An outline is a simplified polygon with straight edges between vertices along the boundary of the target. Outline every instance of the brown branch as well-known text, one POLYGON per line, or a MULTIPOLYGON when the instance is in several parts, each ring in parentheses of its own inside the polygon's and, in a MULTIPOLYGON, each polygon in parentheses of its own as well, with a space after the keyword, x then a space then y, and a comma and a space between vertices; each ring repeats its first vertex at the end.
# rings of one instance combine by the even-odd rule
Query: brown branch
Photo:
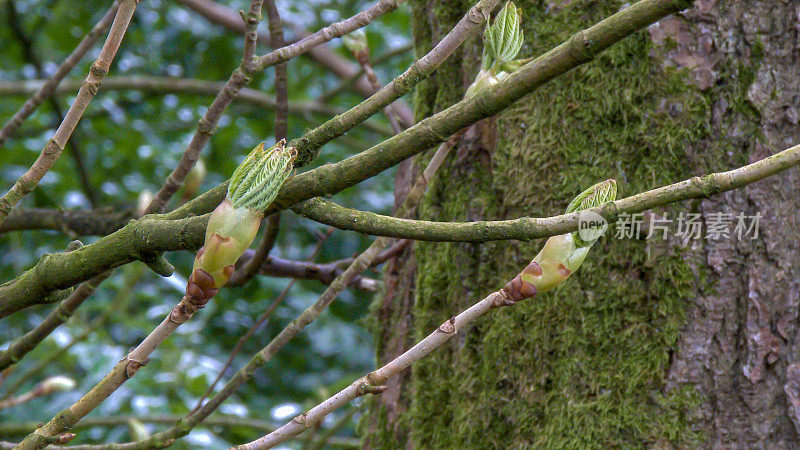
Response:
POLYGON ((138 0, 122 0, 119 7, 105 43, 98 57, 92 65, 84 83, 66 114, 65 119, 45 146, 34 164, 30 167, 26 173, 19 177, 7 194, 0 199, 0 225, 4 221, 14 206, 27 194, 34 190, 46 173, 59 157, 82 115, 88 106, 98 89, 103 78, 107 74, 112 61, 121 43, 136 7, 138 0))
MULTIPOLYGON (((7 0, 7 5, 9 26, 22 47, 22 53, 25 60, 33 66, 39 78, 44 78, 44 71, 40 62, 34 50, 32 41, 25 33, 22 29, 19 16, 16 9, 14 0, 7 0)), ((81 187, 92 207, 97 207, 98 203, 96 192, 91 185, 88 172, 86 168, 81 148, 76 139, 77 128, 71 139, 67 144, 69 148, 69 153, 73 160, 81 187)), ((64 116, 60 106, 56 100, 52 96, 48 96, 48 102, 52 109, 56 120, 59 124, 64 120, 64 116)))
POLYGON ((479 33, 488 16, 500 0, 481 0, 472 6, 452 30, 425 55, 412 63, 410 67, 373 95, 345 113, 328 121, 289 143, 290 146, 295 146, 298 151, 298 160, 296 165, 306 164, 316 157, 321 146, 352 129, 355 125, 365 120, 407 93, 420 81, 426 78, 454 52, 469 36, 479 33))
MULTIPOLYGON (((198 13, 210 21, 234 32, 240 33, 244 32, 244 24, 236 12, 220 3, 209 0, 176 0, 198 13)), ((315 61, 343 79, 348 79, 358 73, 358 69, 327 47, 321 44, 308 50, 307 54, 315 61)), ((413 113, 407 105, 400 101, 397 106, 403 123, 406 127, 413 125, 413 113)), ((359 77, 355 82, 355 87, 357 91, 366 96, 372 95, 374 91, 366 79, 359 77)), ((260 40, 267 41, 269 37, 265 34, 258 36, 260 40)))
MULTIPOLYGON (((370 59, 369 49, 365 48, 364 50, 355 52, 354 55, 365 73, 370 84, 376 92, 380 91, 383 87, 380 83, 373 69, 370 59)), ((390 123, 395 134, 399 134, 402 130, 393 108, 392 103, 384 107, 384 111, 390 123)))
MULTIPOLYGON (((287 84, 287 63, 284 62, 275 66, 275 80, 276 96, 275 123, 274 134, 276 142, 287 138, 287 130, 288 126, 287 115, 287 105, 288 101, 287 84)), ((273 49, 277 49, 284 46, 284 41, 283 24, 279 14, 274 0, 266 0, 266 9, 267 13, 270 37, 270 43, 273 49)))
MULTIPOLYGON (((222 82, 193 79, 151 76, 116 76, 103 79, 103 89, 98 94, 119 90, 140 90, 158 93, 170 93, 190 95, 215 95, 225 88, 226 83, 222 82)), ((334 115, 343 113, 345 109, 328 106, 318 101, 293 101, 288 103, 288 112, 297 115, 315 114, 334 115)), ((14 82, 0 82, 0 95, 11 96, 26 95, 36 92, 44 85, 45 81, 41 80, 26 80, 14 82)), ((277 108, 278 102, 275 98, 255 89, 241 88, 235 100, 247 103, 270 110, 277 108)), ((80 87, 81 80, 63 80, 55 90, 56 94, 68 93, 80 87)), ((391 131, 384 127, 366 122, 362 124, 369 130, 386 135, 391 135, 391 131)), ((46 126, 45 130, 54 126, 46 126)))
POLYGON ((19 109, 0 129, 0 147, 16 130, 38 107, 45 99, 50 97, 58 85, 91 48, 99 37, 108 29, 117 12, 119 2, 115 1, 110 9, 80 42, 73 51, 56 70, 52 77, 19 109))

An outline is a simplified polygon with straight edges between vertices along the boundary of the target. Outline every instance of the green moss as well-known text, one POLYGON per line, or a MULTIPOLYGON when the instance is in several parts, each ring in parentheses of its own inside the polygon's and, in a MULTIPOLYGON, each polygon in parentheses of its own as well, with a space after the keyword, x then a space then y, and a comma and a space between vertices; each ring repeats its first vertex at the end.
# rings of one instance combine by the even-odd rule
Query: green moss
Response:
MULTIPOLYGON (((414 448, 612 448, 651 447, 659 443, 696 446, 704 439, 692 413, 704 399, 693 387, 669 387, 663 378, 697 292, 714 288, 687 266, 688 253, 658 240, 623 240, 607 237, 597 244, 581 270, 559 290, 489 315, 411 369, 410 434, 399 438, 409 440, 414 448)), ((421 218, 436 220, 496 219, 557 214, 584 188, 604 178, 617 177, 622 197, 708 171, 726 169, 739 156, 730 156, 730 141, 711 134, 711 99, 726 98, 733 107, 752 109, 740 84, 731 81, 742 68, 720 66, 722 82, 704 94, 692 87, 684 70, 663 68, 653 57, 647 32, 641 32, 605 52, 594 61, 542 87, 496 117, 498 142, 485 148, 474 142, 462 149, 443 166, 419 210, 421 218)), ((499 242, 486 244, 416 243, 417 282, 414 315, 415 339, 420 339, 453 314, 500 287, 530 261, 542 243, 499 242)), ((523 2, 527 55, 541 54, 578 31, 619 10, 618 1, 574 1, 560 11, 546 10, 544 2, 523 2)), ((460 99, 465 74, 478 67, 473 48, 456 68, 452 61, 416 91, 416 112, 427 115, 460 99)), ((446 3, 461 8, 456 15, 418 1, 415 5, 418 53, 439 36, 431 30, 448 29, 467 8, 459 2, 446 3)), ((375 447, 396 448, 398 436, 387 432, 373 442, 375 447)), ((688 203, 666 208, 671 218, 692 207, 688 203)))

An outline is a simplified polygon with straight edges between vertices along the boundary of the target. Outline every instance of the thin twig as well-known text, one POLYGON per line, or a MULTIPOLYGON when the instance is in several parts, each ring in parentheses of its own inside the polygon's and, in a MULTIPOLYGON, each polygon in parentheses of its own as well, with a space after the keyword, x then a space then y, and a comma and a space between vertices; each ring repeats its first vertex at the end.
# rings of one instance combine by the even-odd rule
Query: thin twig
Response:
POLYGON ((16 204, 27 194, 34 190, 44 176, 59 157, 81 117, 97 91, 113 60, 124 36, 138 1, 134 0, 122 0, 100 54, 92 65, 84 83, 66 114, 64 120, 51 138, 47 143, 34 164, 20 177, 16 181, 7 194, 0 198, 0 225, 16 204))
MULTIPOLYGON (((206 398, 212 393, 220 379, 222 378, 227 370, 231 365, 235 357, 241 350, 244 344, 261 326, 271 315, 274 310, 286 297, 296 281, 296 279, 292 279, 291 281, 278 296, 258 318, 245 334, 240 337, 234 347, 225 363, 215 379, 211 384, 192 410, 190 414, 196 411, 201 407, 206 398)), ((333 228, 329 228, 325 235, 318 241, 312 253, 306 261, 308 262, 313 260, 322 248, 322 244, 326 241, 333 231, 333 228)))
MULTIPOLYGON (((7 4, 9 24, 12 31, 21 45, 24 59, 33 66, 39 78, 44 78, 44 71, 38 57, 37 57, 33 48, 33 43, 22 29, 19 17, 16 9, 14 0, 7 0, 7 4)), ((77 127, 72 137, 67 144, 76 169, 81 187, 88 200, 92 207, 97 207, 98 203, 97 195, 89 180, 89 176, 83 156, 83 152, 76 140, 76 135, 78 130, 77 127)), ((52 95, 48 97, 48 102, 58 123, 63 122, 64 116, 60 106, 56 100, 52 95)))
POLYGON ((489 15, 499 2, 499 0, 479 0, 462 18, 446 36, 434 46, 434 48, 421 58, 413 62, 408 69, 380 90, 347 112, 328 121, 289 143, 290 146, 295 146, 298 151, 298 166, 309 162, 315 158, 321 146, 352 129, 355 125, 365 120, 407 93, 420 81, 426 78, 469 37, 480 32, 489 15))
MULTIPOLYGON (((182 78, 136 75, 138 76, 124 76, 108 77, 103 80, 103 89, 98 94, 121 90, 140 90, 158 93, 170 93, 188 95, 215 95, 225 88, 226 82, 221 82, 182 78)), ((296 115, 318 114, 329 115, 340 114, 347 110, 342 108, 329 106, 314 100, 294 101, 288 103, 288 113, 296 115)), ((6 82, 0 81, 0 95, 9 96, 27 95, 39 91, 46 81, 41 80, 26 80, 6 82)), ((247 103, 269 110, 275 109, 278 104, 275 98, 255 89, 242 88, 236 97, 236 101, 247 103)), ((80 87, 82 80, 69 79, 64 81, 55 89, 54 94, 69 93, 80 87)), ((368 122, 363 122, 363 126, 372 131, 386 135, 391 135, 391 129, 368 122)), ((48 125, 44 130, 55 127, 48 125)), ((83 118, 89 117, 88 113, 83 118)))
MULTIPOLYGON (((351 87, 356 80, 360 80, 365 74, 365 70, 362 66, 359 70, 349 77, 343 79, 337 87, 323 94, 318 100, 322 103, 327 103, 339 94, 351 87)), ((379 66, 383 63, 397 56, 407 53, 414 48, 409 44, 392 50, 381 56, 374 59, 373 66, 379 66)), ((393 105, 397 106, 401 106, 401 100, 397 100, 393 105)), ((402 119, 402 112, 398 111, 401 121, 402 119)), ((376 93, 379 88, 374 90, 376 93)))
POLYGON ((51 96, 57 86, 83 57, 94 44, 99 37, 108 29, 117 12, 119 2, 115 1, 113 5, 81 41, 72 52, 56 70, 51 78, 44 83, 41 87, 3 126, 0 130, 0 147, 11 134, 32 114, 45 99, 51 96))
MULTIPOLYGON (((236 12, 221 3, 209 0, 176 0, 210 21, 234 32, 240 33, 244 32, 244 24, 236 12)), ((358 72, 357 68, 323 44, 308 49, 306 54, 319 64, 343 79, 348 79, 358 72)), ((398 107, 401 118, 406 127, 413 124, 413 114, 408 105, 400 101, 398 107)), ((353 83, 356 90, 363 95, 368 96, 374 93, 369 84, 364 78, 360 77, 353 83)), ((259 40, 268 41, 268 35, 259 35, 259 40)), ((300 37, 306 37, 309 33, 303 32, 300 37)))
MULTIPOLYGON (((354 55, 365 73, 368 81, 376 92, 379 92, 383 87, 380 83, 373 69, 368 48, 365 48, 359 51, 355 51, 354 55)), ((396 135, 402 131, 402 130, 391 103, 384 107, 384 111, 396 135)))
POLYGON ((277 430, 252 442, 234 447, 240 450, 250 450, 271 448, 299 434, 307 428, 320 422, 327 415, 358 397, 368 394, 381 394, 387 388, 383 384, 389 378, 398 374, 426 356, 449 340, 473 321, 484 314, 496 308, 516 303, 503 289, 494 292, 459 314, 448 319, 429 335, 404 353, 380 368, 367 374, 317 406, 298 416, 277 430))

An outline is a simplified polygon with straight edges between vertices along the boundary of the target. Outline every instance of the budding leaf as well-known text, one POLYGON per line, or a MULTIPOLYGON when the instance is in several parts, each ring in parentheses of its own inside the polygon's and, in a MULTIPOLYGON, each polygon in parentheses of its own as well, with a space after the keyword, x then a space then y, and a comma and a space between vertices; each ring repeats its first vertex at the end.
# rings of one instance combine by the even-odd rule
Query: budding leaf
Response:
POLYGON ((285 148, 285 140, 281 140, 266 150, 263 143, 258 145, 235 171, 230 180, 228 190, 228 197, 236 208, 242 207, 262 210, 269 206, 276 197, 281 186, 290 176, 297 153, 294 147, 285 148))
POLYGON ((484 54, 489 56, 483 61, 486 69, 496 62, 508 62, 514 59, 522 47, 523 39, 523 33, 521 27, 521 11, 515 6, 513 2, 507 2, 496 17, 493 23, 486 28, 484 35, 484 54))
POLYGON ((567 214, 590 208, 597 207, 609 202, 616 200, 617 190, 616 182, 613 178, 598 183, 588 188, 582 192, 570 202, 565 212, 567 214))

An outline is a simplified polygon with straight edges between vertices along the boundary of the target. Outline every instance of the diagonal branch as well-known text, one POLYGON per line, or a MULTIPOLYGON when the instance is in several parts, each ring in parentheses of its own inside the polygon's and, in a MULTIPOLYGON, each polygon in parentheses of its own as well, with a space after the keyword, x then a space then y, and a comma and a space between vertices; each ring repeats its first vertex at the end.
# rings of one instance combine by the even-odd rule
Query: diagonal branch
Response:
POLYGON ((91 48, 99 37, 108 29, 117 12, 119 2, 115 1, 109 10, 81 41, 72 52, 56 70, 52 77, 21 107, 19 111, 6 122, 0 130, 0 147, 7 138, 13 134, 16 130, 38 107, 45 99, 51 96, 58 85, 91 48))
POLYGON ((459 314, 447 320, 430 334, 404 353, 380 368, 359 379, 318 405, 298 416, 280 428, 252 442, 234 447, 243 450, 269 449, 301 433, 307 428, 319 423, 324 417, 358 397, 368 394, 378 395, 387 388, 382 385, 389 378, 398 374, 426 356, 449 340, 479 317, 499 307, 512 305, 516 302, 509 295, 504 288, 494 292, 459 314))
MULTIPOLYGON (((33 44, 31 40, 22 29, 19 17, 13 0, 6 1, 9 17, 9 25, 16 37, 22 47, 24 59, 29 63, 33 65, 38 77, 44 77, 44 71, 40 62, 34 51, 33 44)), ((91 185, 82 150, 76 141, 74 134, 72 138, 68 143, 70 156, 72 157, 82 190, 92 207, 97 207, 98 203, 97 194, 91 185)), ((59 124, 65 119, 60 104, 50 95, 48 100, 56 120, 59 124)))
MULTIPOLYGON (((352 129, 355 125, 369 118, 407 93, 420 81, 426 78, 469 37, 481 31, 486 19, 499 2, 499 0, 480 0, 471 8, 445 37, 435 45, 433 49, 421 58, 413 62, 409 68, 373 95, 345 113, 335 117, 305 134, 300 138, 290 142, 289 146, 295 146, 298 150, 298 165, 306 164, 315 158, 321 146, 352 129)), ((438 145, 434 142, 430 147, 438 145)))
POLYGON ((138 0, 122 0, 105 43, 98 57, 92 65, 83 85, 54 135, 47 143, 37 159, 24 175, 19 177, 7 194, 0 198, 0 225, 16 204, 27 194, 34 190, 38 184, 59 157, 76 126, 98 89, 102 80, 108 72, 112 61, 118 50, 137 4, 138 0))
MULTIPOLYGON (((482 92, 418 123, 402 133, 348 159, 303 173, 286 182, 267 214, 317 196, 339 192, 445 140, 450 135, 464 127, 496 113, 553 78, 588 61, 594 55, 630 34, 667 15, 685 8, 689 3, 673 0, 644 0, 617 13, 594 26, 575 35, 570 40, 528 63, 512 75, 482 92)), ((200 248, 207 216, 193 217, 173 222, 169 220, 204 213, 213 209, 225 195, 227 184, 223 184, 168 214, 160 217, 144 218, 125 227, 116 233, 101 239, 82 250, 95 252, 101 247, 106 250, 95 253, 98 259, 86 259, 78 263, 78 255, 54 254, 42 259, 31 269, 13 281, 0 286, 0 317, 36 304, 49 292, 71 286, 100 272, 136 259, 137 252, 200 248), (47 278, 42 276, 41 265, 51 265, 47 278), (143 240, 140 235, 154 235, 151 241, 143 240)), ((728 188, 733 189, 796 165, 800 159, 800 147, 790 149, 754 165, 746 166, 745 173, 735 176, 728 188)), ((551 219, 539 219, 526 226, 530 232, 525 239, 548 236, 576 230, 577 214, 555 222, 551 219)), ((639 205, 628 204, 629 212, 638 212, 657 205, 661 198, 657 196, 639 205)), ((708 195, 688 188, 667 202, 708 195)))
MULTIPOLYGON (((176 0, 184 5, 203 16, 211 22, 238 33, 244 33, 244 24, 237 13, 223 4, 209 0, 176 0)), ((343 79, 349 79, 358 73, 357 69, 330 49, 321 44, 308 49, 307 54, 315 61, 343 79)), ((413 125, 413 114, 409 107, 403 102, 398 102, 398 107, 401 118, 405 126, 413 125)), ((374 93, 368 82, 359 76, 355 81, 355 89, 362 94, 368 96, 374 93)), ((261 34, 258 38, 265 42, 268 38, 267 34, 261 34)), ((303 32, 304 37, 308 34, 303 32)))

